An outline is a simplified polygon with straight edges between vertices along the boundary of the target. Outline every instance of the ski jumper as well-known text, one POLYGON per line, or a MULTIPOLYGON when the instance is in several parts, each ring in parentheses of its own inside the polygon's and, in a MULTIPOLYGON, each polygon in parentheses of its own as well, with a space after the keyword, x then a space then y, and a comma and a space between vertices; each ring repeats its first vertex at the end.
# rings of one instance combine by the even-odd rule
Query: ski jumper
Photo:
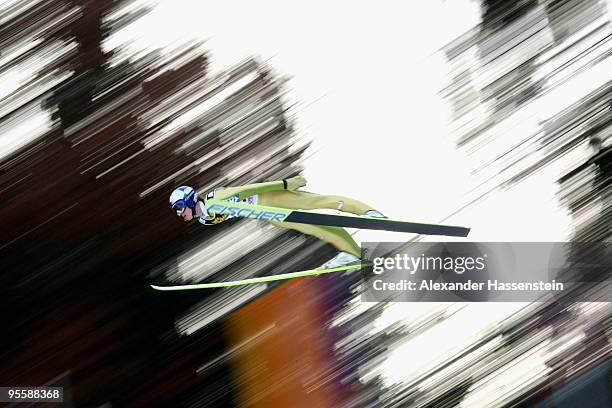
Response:
MULTIPOLYGON (((362 215, 373 208, 365 203, 347 197, 339 196, 321 195, 303 191, 287 191, 285 181, 277 181, 251 184, 242 186, 216 189, 198 198, 198 202, 202 207, 204 216, 200 217, 200 222, 206 225, 219 223, 229 219, 227 215, 208 214, 206 210, 206 200, 213 198, 220 200, 237 202, 242 201, 261 205, 303 210, 322 209, 334 209, 358 215, 362 215)), ((273 225, 283 228, 292 229, 308 235, 314 236, 329 243, 341 251, 350 253, 358 257, 362 256, 360 247, 345 229, 338 227, 292 223, 288 222, 268 221, 273 225)))

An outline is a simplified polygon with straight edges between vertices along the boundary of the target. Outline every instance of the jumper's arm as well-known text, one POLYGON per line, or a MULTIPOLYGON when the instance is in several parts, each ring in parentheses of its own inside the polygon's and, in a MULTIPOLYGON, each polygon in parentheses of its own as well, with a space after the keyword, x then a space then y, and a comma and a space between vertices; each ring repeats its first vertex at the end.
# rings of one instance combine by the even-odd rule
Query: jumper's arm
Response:
POLYGON ((250 184, 242 186, 222 188, 215 191, 215 198, 219 200, 224 200, 236 195, 239 194, 241 200, 253 195, 258 194, 275 191, 286 190, 294 190, 307 184, 306 181, 302 176, 297 176, 289 179, 276 181, 250 184))
POLYGON ((253 195, 267 192, 283 190, 285 189, 283 180, 277 181, 258 183, 250 184, 242 186, 222 188, 215 190, 215 198, 219 200, 224 200, 236 195, 239 194, 241 200, 245 198, 253 195))

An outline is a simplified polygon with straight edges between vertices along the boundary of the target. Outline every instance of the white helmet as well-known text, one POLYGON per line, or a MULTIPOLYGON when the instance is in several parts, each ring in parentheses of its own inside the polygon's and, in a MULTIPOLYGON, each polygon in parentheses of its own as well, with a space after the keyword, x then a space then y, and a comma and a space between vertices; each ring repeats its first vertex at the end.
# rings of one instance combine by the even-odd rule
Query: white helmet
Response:
POLYGON ((195 189, 191 187, 187 186, 180 186, 173 191, 170 196, 169 200, 172 211, 176 213, 180 217, 187 207, 194 209, 197 202, 197 193, 195 189))

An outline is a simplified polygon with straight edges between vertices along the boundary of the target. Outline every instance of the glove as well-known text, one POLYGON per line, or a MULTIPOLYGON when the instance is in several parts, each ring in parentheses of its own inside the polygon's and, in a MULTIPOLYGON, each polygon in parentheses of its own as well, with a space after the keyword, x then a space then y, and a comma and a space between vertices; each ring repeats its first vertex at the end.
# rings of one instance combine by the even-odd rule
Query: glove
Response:
POLYGON ((218 224, 223 222, 227 219, 228 215, 227 214, 223 214, 221 215, 215 214, 214 218, 209 222, 212 224, 218 224))
POLYGON ((292 191, 297 189, 306 185, 307 183, 305 178, 301 176, 296 176, 291 178, 283 180, 283 181, 285 185, 285 189, 288 190, 292 191))

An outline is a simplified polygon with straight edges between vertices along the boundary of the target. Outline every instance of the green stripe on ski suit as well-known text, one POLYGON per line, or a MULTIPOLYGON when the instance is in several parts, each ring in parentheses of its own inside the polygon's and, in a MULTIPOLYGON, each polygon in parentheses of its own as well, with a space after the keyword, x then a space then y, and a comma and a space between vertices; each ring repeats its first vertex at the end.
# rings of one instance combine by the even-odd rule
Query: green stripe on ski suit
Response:
POLYGON ((221 215, 226 214, 236 217, 262 220, 265 221, 273 221, 282 222, 295 210, 277 207, 273 207, 237 202, 226 201, 215 199, 211 199, 205 201, 206 209, 211 213, 216 213, 221 215))
POLYGON ((265 283, 273 281, 284 280, 308 276, 318 275, 337 272, 359 269, 367 264, 356 264, 352 265, 346 265, 334 268, 322 269, 316 269, 289 273, 267 276, 246 279, 234 281, 197 284, 192 284, 173 286, 161 286, 151 285, 152 288, 162 291, 169 291, 186 290, 216 288, 227 287, 265 283))

